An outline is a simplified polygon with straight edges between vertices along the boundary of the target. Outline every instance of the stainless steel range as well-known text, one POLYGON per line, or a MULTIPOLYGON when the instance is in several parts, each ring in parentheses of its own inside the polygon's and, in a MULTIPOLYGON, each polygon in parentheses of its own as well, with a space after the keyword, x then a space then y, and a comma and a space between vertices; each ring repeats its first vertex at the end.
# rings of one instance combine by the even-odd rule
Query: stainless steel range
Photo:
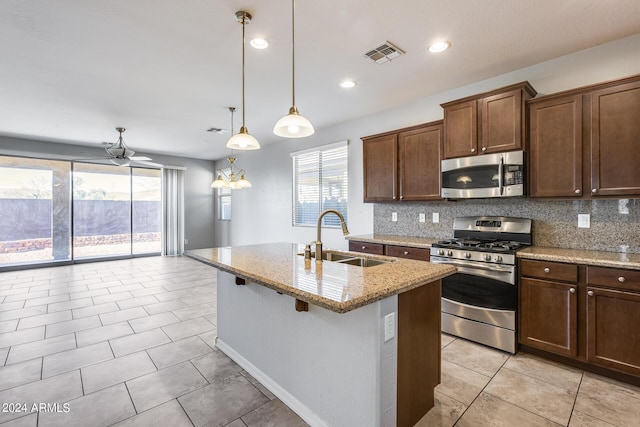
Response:
POLYGON ((518 295, 515 252, 520 248, 532 245, 531 219, 507 217, 462 217, 454 219, 454 238, 433 244, 431 248, 430 259, 432 263, 449 264, 457 267, 458 272, 442 280, 442 331, 512 353, 516 352, 516 334, 518 295))

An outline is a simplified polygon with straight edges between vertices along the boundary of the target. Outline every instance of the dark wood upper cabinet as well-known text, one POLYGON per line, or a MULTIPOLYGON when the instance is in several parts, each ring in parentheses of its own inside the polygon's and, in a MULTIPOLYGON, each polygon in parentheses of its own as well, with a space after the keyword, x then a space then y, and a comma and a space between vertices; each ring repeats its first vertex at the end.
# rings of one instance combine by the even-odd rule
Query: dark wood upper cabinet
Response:
POLYGON ((393 134, 363 139, 364 194, 364 202, 392 201, 397 200, 398 194, 398 182, 397 178, 398 170, 398 139, 396 134, 393 134))
POLYGON ((523 100, 523 89, 519 89, 483 98, 479 101, 480 105, 481 128, 479 149, 480 153, 492 153, 517 150, 522 149, 524 142, 524 136, 525 120, 524 116, 525 106, 523 100))
POLYGON ((640 195, 640 81, 629 83, 594 91, 591 95, 591 107, 592 111, 591 126, 591 193, 596 196, 619 196, 640 195))
POLYGON ((441 123, 401 133, 398 136, 399 152, 399 176, 400 200, 427 200, 440 199, 440 186, 441 180, 440 167, 443 137, 443 131, 441 123))
POLYGON ((477 131, 477 102, 476 99, 452 104, 444 107, 445 140, 443 157, 444 159, 475 155, 477 152, 477 144, 478 140, 477 131))
POLYGON ((453 158, 524 149, 526 134, 525 101, 536 95, 536 90, 527 82, 520 83, 475 96, 443 104, 445 129, 444 140, 444 158, 453 158))
POLYGON ((603 197, 631 197, 640 195, 640 75, 629 78, 576 89, 528 101, 530 130, 529 141, 529 197, 556 198, 576 197, 588 199, 603 197))
POLYGON ((392 132, 363 138, 364 196, 364 202, 410 201, 421 200, 435 200, 440 199, 440 166, 443 134, 442 121, 438 121, 392 132))
POLYGON ((530 188, 529 195, 533 197, 581 197, 583 192, 582 185, 583 144, 582 125, 582 95, 578 94, 543 100, 539 102, 532 100, 529 106, 530 130, 529 163, 528 167, 530 188))

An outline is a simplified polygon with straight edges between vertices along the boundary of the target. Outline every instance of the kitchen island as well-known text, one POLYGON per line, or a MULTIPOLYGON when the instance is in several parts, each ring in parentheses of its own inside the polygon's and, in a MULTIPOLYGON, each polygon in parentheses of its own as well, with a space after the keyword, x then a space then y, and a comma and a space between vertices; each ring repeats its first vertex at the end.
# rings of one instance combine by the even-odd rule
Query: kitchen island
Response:
POLYGON ((440 279, 454 273, 454 267, 380 256, 367 257, 376 261, 386 261, 375 266, 363 267, 340 262, 307 260, 302 256, 304 246, 287 243, 191 250, 186 255, 217 268, 217 346, 257 379, 312 426, 413 426, 433 405, 433 389, 440 381, 440 279))

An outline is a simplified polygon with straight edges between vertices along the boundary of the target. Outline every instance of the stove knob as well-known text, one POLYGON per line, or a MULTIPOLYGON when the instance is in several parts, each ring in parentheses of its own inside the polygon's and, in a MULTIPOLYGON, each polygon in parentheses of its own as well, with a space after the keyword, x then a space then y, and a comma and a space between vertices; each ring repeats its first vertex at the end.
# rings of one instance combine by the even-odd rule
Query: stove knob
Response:
POLYGON ((491 261, 492 258, 490 254, 486 254, 483 256, 484 260, 489 261, 491 261))
POLYGON ((447 256, 453 256, 453 252, 450 250, 447 251, 447 256))
POLYGON ((496 255, 494 259, 496 263, 497 262, 502 262, 503 260, 503 259, 500 255, 496 255))
POLYGON ((464 255, 464 257, 468 259, 471 258, 471 253, 467 252, 466 252, 462 255, 464 255))
POLYGON ((442 256, 446 253, 445 252, 443 249, 439 249, 437 253, 438 253, 438 255, 442 256))

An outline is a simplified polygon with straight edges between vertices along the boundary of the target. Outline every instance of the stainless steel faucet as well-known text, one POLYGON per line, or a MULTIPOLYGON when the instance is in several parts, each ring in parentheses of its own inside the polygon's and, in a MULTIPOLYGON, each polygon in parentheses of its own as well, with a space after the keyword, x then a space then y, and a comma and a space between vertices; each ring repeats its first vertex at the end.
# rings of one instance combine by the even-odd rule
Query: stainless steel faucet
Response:
POLYGON ((316 261, 322 261, 323 257, 323 253, 321 237, 321 230, 322 220, 325 215, 329 213, 333 213, 337 215, 341 222, 342 231, 345 236, 349 234, 348 228, 344 218, 342 214, 338 211, 334 209, 329 209, 322 211, 319 216, 317 222, 317 238, 315 242, 315 255, 316 261))

